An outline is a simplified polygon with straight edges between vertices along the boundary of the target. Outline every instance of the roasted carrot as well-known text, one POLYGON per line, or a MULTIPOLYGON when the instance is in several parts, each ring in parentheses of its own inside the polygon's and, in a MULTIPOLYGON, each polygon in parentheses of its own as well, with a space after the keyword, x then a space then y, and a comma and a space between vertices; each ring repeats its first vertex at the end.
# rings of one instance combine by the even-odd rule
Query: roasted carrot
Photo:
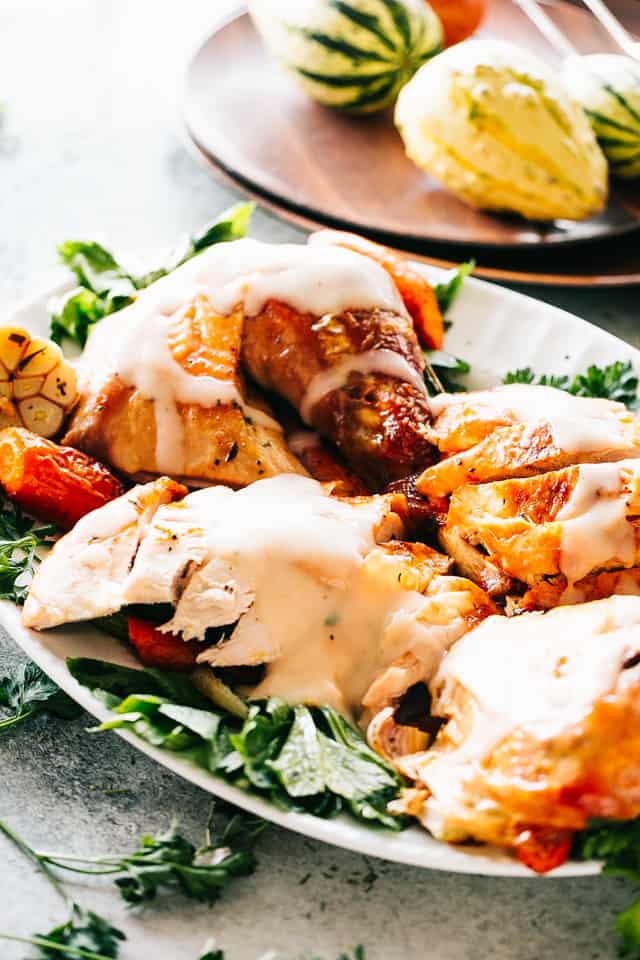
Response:
POLYGON ((175 635, 162 633, 153 625, 146 621, 129 616, 127 620, 130 643, 134 646, 142 663, 147 666, 179 671, 187 671, 195 668, 197 655, 202 649, 202 645, 195 641, 184 641, 175 635))
POLYGON ((8 495, 26 510, 41 519, 53 522, 63 529, 70 529, 84 515, 121 495, 123 491, 123 485, 105 466, 73 448, 62 446, 20 427, 8 427, 0 431, 0 483, 8 495))
POLYGON ((312 242, 324 243, 344 247, 364 255, 378 262, 392 278, 414 323, 415 330, 421 345, 427 349, 439 349, 442 345, 444 334, 443 320, 434 291, 424 276, 416 271, 400 256, 390 249, 355 234, 340 231, 324 230, 312 235, 312 242))
POLYGON ((541 827, 533 827, 522 831, 516 842, 516 853, 519 860, 525 865, 538 874, 544 874, 566 862, 570 853, 573 835, 573 831, 541 827))

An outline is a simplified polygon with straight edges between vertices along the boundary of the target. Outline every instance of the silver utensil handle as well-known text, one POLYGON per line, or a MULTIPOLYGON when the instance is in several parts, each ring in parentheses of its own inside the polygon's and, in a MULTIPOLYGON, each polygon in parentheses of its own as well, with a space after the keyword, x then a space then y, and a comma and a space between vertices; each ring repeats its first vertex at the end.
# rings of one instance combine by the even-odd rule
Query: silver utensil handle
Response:
POLYGON ((636 59, 640 60, 640 44, 609 9, 602 0, 582 0, 609 34, 623 51, 636 59))
POLYGON ((536 0, 514 0, 515 4, 521 9, 538 29, 549 43, 556 49, 561 56, 566 57, 572 56, 577 53, 576 49, 565 35, 536 0))

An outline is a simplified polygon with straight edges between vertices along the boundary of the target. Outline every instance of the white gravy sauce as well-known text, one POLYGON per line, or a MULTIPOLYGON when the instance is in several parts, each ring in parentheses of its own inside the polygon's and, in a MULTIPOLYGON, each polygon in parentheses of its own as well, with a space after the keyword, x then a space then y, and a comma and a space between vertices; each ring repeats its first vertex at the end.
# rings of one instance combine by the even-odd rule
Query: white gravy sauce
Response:
POLYGON ((225 316, 241 303, 248 314, 256 314, 269 299, 283 301, 301 311, 320 316, 353 308, 382 308, 406 315, 405 307, 390 277, 377 263, 351 251, 336 247, 312 247, 292 244, 271 245, 247 239, 213 246, 140 293, 132 305, 97 324, 91 334, 81 362, 81 373, 91 383, 97 368, 113 372, 154 402, 156 416, 158 471, 180 473, 183 465, 182 423, 175 404, 179 402, 209 406, 236 401, 251 417, 275 429, 279 426, 262 412, 246 406, 234 384, 213 378, 189 375, 174 359, 165 341, 172 316, 199 293, 205 295, 216 310, 225 316))
POLYGON ((203 654, 204 660, 218 666, 268 663, 264 680, 250 693, 254 697, 278 695, 293 703, 330 704, 350 715, 357 715, 367 690, 386 667, 408 651, 420 662, 425 678, 435 671, 443 651, 465 631, 464 610, 443 625, 435 615, 430 623, 426 613, 438 600, 441 620, 442 597, 430 598, 401 586, 398 561, 376 548, 376 544, 402 534, 401 522, 389 509, 390 499, 381 495, 355 504, 330 498, 316 481, 298 476, 284 475, 257 482, 237 492, 219 486, 192 493, 182 503, 159 508, 134 565, 125 594, 125 602, 140 602, 148 593, 148 582, 169 584, 164 599, 174 603, 177 572, 185 557, 177 560, 166 532, 187 520, 191 535, 199 528, 201 547, 192 541, 189 548, 196 557, 204 544, 204 559, 178 598, 174 618, 161 629, 201 640, 208 627, 237 623, 229 639, 203 654))
POLYGON ((346 356, 329 368, 317 374, 312 380, 301 403, 300 410, 301 417, 306 423, 310 423, 313 409, 324 396, 344 386, 352 372, 368 373, 381 373, 409 383, 423 395, 428 396, 423 376, 402 356, 390 350, 382 348, 369 350, 359 354, 346 356))
POLYGON ((568 453, 621 450, 631 446, 628 424, 633 417, 622 404, 603 399, 578 397, 551 387, 522 384, 497 386, 491 390, 474 392, 461 399, 458 395, 442 394, 431 399, 432 414, 436 417, 450 406, 463 403, 473 411, 473 419, 491 419, 501 415, 511 416, 515 421, 529 423, 548 423, 557 446, 568 453))
POLYGON ((611 561, 619 561, 620 566, 632 566, 635 558, 635 542, 634 527, 626 518, 627 505, 624 489, 623 472, 638 471, 638 462, 631 460, 614 463, 588 464, 579 466, 578 480, 569 498, 554 518, 562 523, 560 568, 567 579, 569 588, 589 573, 604 565, 615 566, 611 561))
MULTIPOLYGON (((475 774, 491 750, 516 729, 524 728, 541 740, 553 736, 584 718, 596 701, 616 688, 624 661, 640 649, 640 597, 615 597, 575 606, 560 607, 545 614, 533 613, 511 618, 492 616, 456 643, 443 660, 433 685, 441 691, 435 704, 438 714, 459 717, 459 703, 469 705, 468 721, 457 730, 458 745, 450 750, 433 750, 416 766, 419 777, 431 792, 424 811, 424 824, 441 836, 448 817, 456 818, 465 807, 465 783, 475 774)), ((465 815, 473 817, 472 809, 465 815)))

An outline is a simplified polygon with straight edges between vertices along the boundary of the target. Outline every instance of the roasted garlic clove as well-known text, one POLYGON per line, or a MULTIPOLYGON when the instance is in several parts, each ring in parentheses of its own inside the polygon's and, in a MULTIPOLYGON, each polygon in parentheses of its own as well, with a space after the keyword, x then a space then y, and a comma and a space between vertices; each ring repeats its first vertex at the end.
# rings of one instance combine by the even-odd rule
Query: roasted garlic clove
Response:
POLYGON ((0 326, 0 426, 22 425, 44 437, 50 437, 57 433, 62 426, 65 414, 73 405, 77 396, 77 379, 75 369, 65 360, 59 347, 48 339, 31 336, 27 330, 13 325, 0 326))

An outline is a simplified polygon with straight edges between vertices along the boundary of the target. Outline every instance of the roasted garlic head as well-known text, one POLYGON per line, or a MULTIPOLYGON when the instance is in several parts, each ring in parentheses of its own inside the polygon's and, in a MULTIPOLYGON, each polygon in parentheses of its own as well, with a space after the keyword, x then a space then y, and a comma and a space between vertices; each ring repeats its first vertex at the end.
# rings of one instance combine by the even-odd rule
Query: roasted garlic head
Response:
POLYGON ((48 339, 32 336, 26 329, 12 325, 0 326, 0 428, 12 425, 21 425, 44 437, 52 437, 60 430, 66 413, 72 408, 77 396, 77 379, 75 369, 65 360, 59 347, 48 339))

